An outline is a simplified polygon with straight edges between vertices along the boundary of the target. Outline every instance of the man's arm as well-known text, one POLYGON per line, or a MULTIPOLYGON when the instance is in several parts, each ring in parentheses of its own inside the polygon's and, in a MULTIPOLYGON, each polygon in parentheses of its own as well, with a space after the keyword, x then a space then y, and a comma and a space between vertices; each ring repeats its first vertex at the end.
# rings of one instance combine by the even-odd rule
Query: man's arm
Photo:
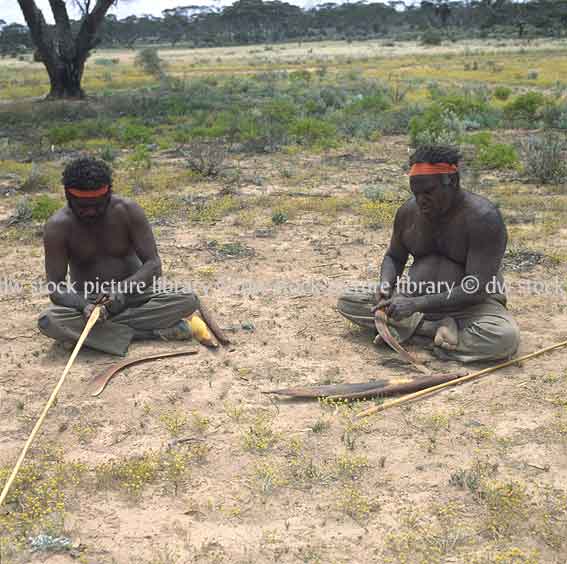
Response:
POLYGON ((44 237, 45 266, 48 284, 53 287, 49 294, 50 300, 56 305, 72 308, 82 312, 88 304, 84 297, 66 284, 66 279, 69 262, 66 242, 65 227, 61 220, 54 218, 46 223, 45 228, 44 237))
POLYGON ((392 295, 397 280, 403 273, 409 254, 401 239, 401 235, 403 230, 403 223, 404 205, 397 211, 389 247, 385 255, 381 266, 380 279, 380 284, 377 293, 377 301, 384 298, 388 298, 392 295))
POLYGON ((465 269, 465 276, 459 285, 452 290, 438 294, 427 295, 416 298, 416 311, 424 313, 440 312, 458 309, 478 304, 484 301, 489 293, 490 283, 496 279, 507 244, 507 235, 505 226, 497 210, 490 210, 476 221, 471 221, 469 235, 469 247, 465 269))
POLYGON ((151 287, 154 277, 159 277, 162 273, 161 260, 159 256, 154 236, 150 225, 142 208, 136 202, 128 202, 127 206, 130 236, 137 255, 142 263, 142 266, 132 275, 123 281, 123 286, 127 289, 134 287, 139 283, 141 289, 151 287))

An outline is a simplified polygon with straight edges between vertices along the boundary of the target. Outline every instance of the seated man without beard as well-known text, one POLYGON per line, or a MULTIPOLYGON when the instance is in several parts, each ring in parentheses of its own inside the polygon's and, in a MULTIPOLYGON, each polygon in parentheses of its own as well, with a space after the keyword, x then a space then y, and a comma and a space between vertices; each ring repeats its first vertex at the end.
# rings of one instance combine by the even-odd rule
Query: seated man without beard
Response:
POLYGON ((87 347, 111 354, 125 355, 132 339, 149 339, 182 340, 191 338, 190 327, 186 320, 199 306, 199 300, 193 292, 154 292, 154 280, 161 276, 161 264, 151 227, 141 207, 133 201, 115 195, 112 191, 111 171, 105 163, 91 158, 80 158, 67 165, 62 176, 68 206, 55 213, 46 223, 44 233, 45 264, 52 305, 40 317, 38 323, 40 332, 69 346, 77 341, 94 307, 94 303, 101 289, 108 295, 108 301, 102 311, 101 319, 91 331, 85 342, 87 347), (65 283, 69 269, 70 283, 65 283))
POLYGON ((403 343, 415 335, 432 339, 436 357, 464 362, 487 361, 510 358, 519 346, 519 330, 513 318, 506 308, 505 288, 500 269, 507 242, 507 232, 498 209, 484 197, 461 190, 458 169, 459 153, 450 147, 426 146, 418 148, 410 158, 410 188, 414 196, 400 207, 396 214, 390 245, 383 260, 378 290, 364 287, 347 291, 338 300, 338 311, 350 321, 374 329, 374 311, 384 309, 393 334, 403 343), (400 280, 410 253, 414 260, 405 283, 400 280))

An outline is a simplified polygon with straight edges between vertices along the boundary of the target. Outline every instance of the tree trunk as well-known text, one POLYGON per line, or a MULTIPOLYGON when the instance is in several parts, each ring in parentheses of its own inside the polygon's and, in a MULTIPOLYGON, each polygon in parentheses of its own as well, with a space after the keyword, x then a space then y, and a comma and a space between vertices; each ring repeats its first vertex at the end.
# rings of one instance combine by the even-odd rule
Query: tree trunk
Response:
POLYGON ((71 98, 80 99, 86 97, 81 85, 85 61, 76 58, 69 61, 57 60, 54 65, 46 65, 50 80, 50 92, 48 96, 49 99, 58 98, 71 98))
POLYGON ((18 0, 21 9, 29 29, 39 57, 46 67, 49 76, 51 88, 48 98, 81 98, 85 96, 81 86, 85 63, 89 53, 98 43, 97 32, 107 11, 115 0, 98 0, 89 14, 90 1, 83 2, 84 11, 79 31, 76 35, 72 34, 71 25, 67 12, 65 0, 48 0, 56 23, 53 29, 47 26, 44 16, 33 0, 18 0))

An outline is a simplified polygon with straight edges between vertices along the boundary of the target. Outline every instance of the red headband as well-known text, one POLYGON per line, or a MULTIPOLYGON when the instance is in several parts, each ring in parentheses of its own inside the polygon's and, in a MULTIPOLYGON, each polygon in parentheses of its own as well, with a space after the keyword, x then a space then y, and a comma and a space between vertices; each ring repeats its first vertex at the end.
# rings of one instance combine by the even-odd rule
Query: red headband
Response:
POLYGON ((89 199, 97 198, 101 196, 106 195, 109 189, 109 185, 104 185, 99 188, 95 190, 83 190, 75 188, 66 188, 66 191, 76 198, 86 198, 84 199, 91 198, 89 199))
POLYGON ((458 172, 458 167, 456 165, 445 163, 416 163, 410 168, 409 176, 426 175, 451 174, 458 172))

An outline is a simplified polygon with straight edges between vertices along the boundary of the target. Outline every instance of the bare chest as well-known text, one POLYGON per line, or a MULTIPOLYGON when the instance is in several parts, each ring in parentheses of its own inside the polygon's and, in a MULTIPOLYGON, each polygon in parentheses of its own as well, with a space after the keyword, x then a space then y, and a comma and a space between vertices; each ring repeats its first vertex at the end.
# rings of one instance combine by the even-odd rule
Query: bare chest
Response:
POLYGON ((79 224, 73 226, 70 237, 68 242, 69 254, 72 261, 78 263, 88 263, 107 258, 122 258, 132 254, 132 246, 127 226, 121 224, 108 221, 101 225, 93 227, 89 226, 85 227, 79 224))
POLYGON ((465 264, 468 251, 468 238, 465 225, 456 218, 447 223, 434 225, 420 219, 405 228, 402 235, 402 242, 412 255, 417 258, 430 255, 438 255, 446 257, 457 263, 465 264))

